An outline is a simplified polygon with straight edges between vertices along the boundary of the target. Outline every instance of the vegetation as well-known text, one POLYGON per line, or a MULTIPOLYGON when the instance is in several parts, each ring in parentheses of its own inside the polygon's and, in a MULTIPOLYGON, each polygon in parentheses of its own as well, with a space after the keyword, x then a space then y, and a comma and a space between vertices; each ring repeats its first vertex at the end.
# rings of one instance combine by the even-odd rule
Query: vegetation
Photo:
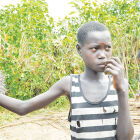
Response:
MULTIPOLYGON (((123 63, 125 68, 125 72, 126 76, 129 80, 130 86, 130 96, 133 96, 139 89, 140 85, 139 81, 140 77, 140 73, 136 56, 139 46, 139 14, 140 8, 137 0, 113 0, 108 3, 103 3, 99 5, 97 1, 83 0, 73 0, 70 4, 75 7, 80 16, 76 17, 73 17, 74 12, 72 12, 62 20, 54 21, 52 17, 49 16, 48 11, 48 7, 47 3, 43 0, 22 0, 22 2, 16 6, 10 5, 5 8, 0 10, 0 28, 1 32, 0 37, 1 38, 0 45, 0 68, 5 74, 6 78, 6 82, 7 94, 13 97, 25 100, 44 92, 48 90, 50 86, 54 84, 58 80, 64 76, 73 73, 78 73, 84 70, 82 61, 78 55, 75 48, 76 42, 76 33, 78 29, 83 23, 95 20, 99 21, 106 25, 109 29, 112 35, 113 53, 114 56, 119 56, 123 63)), ((62 106, 67 103, 65 97, 61 97, 52 104, 52 107, 54 104, 62 106)))

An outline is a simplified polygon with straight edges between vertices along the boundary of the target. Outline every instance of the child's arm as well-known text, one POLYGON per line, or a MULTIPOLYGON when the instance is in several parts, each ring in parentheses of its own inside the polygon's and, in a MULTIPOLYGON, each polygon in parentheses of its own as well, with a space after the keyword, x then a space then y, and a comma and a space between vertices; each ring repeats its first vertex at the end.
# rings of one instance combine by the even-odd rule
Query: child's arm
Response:
POLYGON ((112 74, 115 85, 115 87, 117 91, 118 95, 118 102, 119 110, 118 115, 117 132, 117 139, 120 140, 132 140, 134 132, 133 126, 130 117, 128 101, 128 83, 124 78, 124 69, 119 59, 119 58, 114 57, 110 60, 108 60, 107 65, 105 71, 106 72, 110 72, 112 74))
POLYGON ((5 108, 20 115, 24 115, 28 113, 41 108, 49 104, 57 98, 63 95, 69 96, 70 86, 70 76, 67 76, 55 83, 48 91, 37 96, 25 101, 23 101, 6 96, 7 95, 0 94, 0 105, 5 108))

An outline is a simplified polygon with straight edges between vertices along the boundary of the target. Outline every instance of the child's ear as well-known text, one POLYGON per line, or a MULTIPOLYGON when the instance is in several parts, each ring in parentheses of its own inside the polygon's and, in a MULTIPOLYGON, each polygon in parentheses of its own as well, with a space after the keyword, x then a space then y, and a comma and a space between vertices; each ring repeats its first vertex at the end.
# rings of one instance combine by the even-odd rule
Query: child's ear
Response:
POLYGON ((82 56, 81 52, 82 46, 78 43, 76 46, 77 52, 78 52, 80 56, 82 56))

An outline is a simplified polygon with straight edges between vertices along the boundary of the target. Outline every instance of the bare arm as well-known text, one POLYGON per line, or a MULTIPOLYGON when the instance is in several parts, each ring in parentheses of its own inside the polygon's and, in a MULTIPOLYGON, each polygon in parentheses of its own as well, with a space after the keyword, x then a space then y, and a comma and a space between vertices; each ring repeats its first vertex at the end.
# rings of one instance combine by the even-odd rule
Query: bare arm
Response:
POLYGON ((128 98, 128 82, 125 80, 124 75, 124 70, 122 65, 119 59, 115 57, 110 60, 109 60, 107 65, 106 68, 105 72, 110 72, 112 74, 115 85, 114 85, 117 91, 118 95, 118 102, 119 110, 118 115, 117 132, 117 139, 120 140, 132 140, 134 132, 133 126, 130 117, 129 109, 128 98))
POLYGON ((65 77, 54 84, 48 91, 37 96, 25 101, 20 100, 12 98, 2 94, 0 94, 0 105, 5 108, 20 115, 24 115, 35 110, 37 110, 47 105, 48 105, 56 99, 62 95, 64 95, 69 96, 70 84, 70 76, 67 76, 65 77))
MULTIPOLYGON (((123 140, 125 139, 132 140, 134 134, 134 130, 132 122, 130 116, 129 108, 128 99, 128 90, 126 87, 126 90, 118 91, 119 92, 118 95, 118 102, 119 108, 118 119, 117 130, 117 134, 118 140, 123 140)), ((127 86, 128 85, 127 81, 125 85, 127 86)))

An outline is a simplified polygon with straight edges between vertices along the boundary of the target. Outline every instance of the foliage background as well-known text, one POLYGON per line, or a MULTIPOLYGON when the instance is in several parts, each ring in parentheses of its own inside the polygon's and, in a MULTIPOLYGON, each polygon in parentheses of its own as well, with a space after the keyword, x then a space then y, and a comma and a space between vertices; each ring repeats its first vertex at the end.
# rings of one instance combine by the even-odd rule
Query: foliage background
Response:
MULTIPOLYGON (((54 21, 52 17, 49 16, 48 11, 48 7, 47 3, 43 0, 22 0, 22 2, 16 6, 12 5, 7 6, 4 10, 0 9, 0 69, 4 72, 6 77, 6 81, 7 95, 12 97, 21 99, 25 100, 44 92, 48 90, 50 86, 54 84, 58 80, 64 76, 73 73, 79 73, 83 71, 84 67, 83 63, 75 49, 76 42, 76 33, 78 29, 83 23, 91 21, 97 21, 101 22, 106 25, 109 29, 111 33, 112 37, 113 55, 119 57, 124 65, 125 69, 125 74, 129 81, 130 96, 132 97, 134 94, 138 92, 140 85, 139 81, 140 77, 140 73, 138 65, 137 56, 137 52, 139 48, 139 21, 140 3, 136 0, 113 0, 108 3, 98 4, 98 1, 84 0, 73 0, 70 4, 75 8, 79 14, 78 18, 73 16, 74 12, 72 12, 62 20, 54 21)), ((63 105, 67 103, 66 97, 61 97, 55 101, 52 105, 63 105)))

